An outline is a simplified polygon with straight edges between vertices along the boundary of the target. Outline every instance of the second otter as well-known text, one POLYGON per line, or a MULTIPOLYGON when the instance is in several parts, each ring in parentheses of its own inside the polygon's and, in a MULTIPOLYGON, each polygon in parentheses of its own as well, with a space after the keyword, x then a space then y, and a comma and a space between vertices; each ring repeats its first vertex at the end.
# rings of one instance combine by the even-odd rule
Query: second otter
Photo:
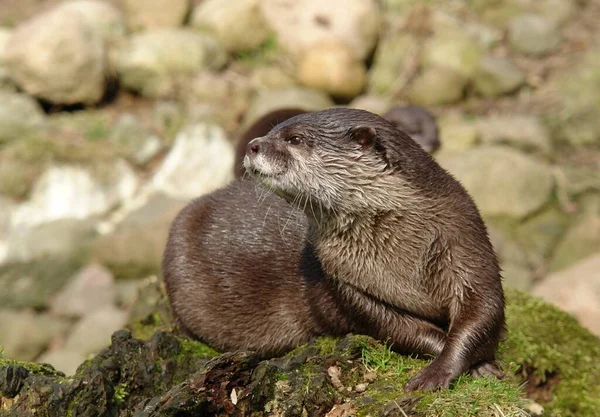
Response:
POLYGON ((249 142, 245 167, 258 181, 304 211, 307 217, 291 214, 293 218, 281 224, 269 219, 285 219, 281 212, 270 216, 268 207, 259 207, 252 182, 239 182, 193 203, 180 214, 174 223, 165 255, 164 272, 168 291, 178 321, 188 332, 222 349, 249 348, 264 352, 276 352, 288 349, 319 334, 363 333, 391 341, 400 352, 434 354, 436 359, 408 382, 407 389, 432 389, 446 386, 467 369, 480 374, 498 374, 493 357, 504 326, 504 300, 497 261, 478 211, 466 191, 417 144, 384 119, 361 110, 333 109, 294 117, 276 127, 266 136, 249 142))

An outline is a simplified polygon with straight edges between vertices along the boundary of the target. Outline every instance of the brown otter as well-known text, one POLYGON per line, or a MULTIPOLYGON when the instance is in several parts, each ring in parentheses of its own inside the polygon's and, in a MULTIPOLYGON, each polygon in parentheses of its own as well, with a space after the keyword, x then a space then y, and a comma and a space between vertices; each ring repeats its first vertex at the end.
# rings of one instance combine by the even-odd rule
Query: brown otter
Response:
POLYGON ((178 323, 189 333, 221 349, 252 349, 267 355, 283 352, 320 334, 362 333, 391 342, 400 352, 436 355, 436 359, 408 382, 407 389, 432 389, 446 386, 469 367, 474 374, 500 375, 492 361, 504 326, 504 300, 497 261, 478 211, 465 190, 410 138, 380 117, 360 110, 332 109, 298 116, 278 125, 267 136, 250 141, 245 165, 253 177, 307 214, 273 203, 276 197, 258 200, 254 182, 242 181, 192 202, 174 221, 164 259, 164 278, 178 323))
POLYGON ((439 134, 436 120, 434 116, 426 110, 418 106, 410 105, 405 106, 397 106, 392 108, 382 115, 383 117, 391 122, 400 130, 406 133, 424 148, 427 152, 431 153, 437 150, 440 146, 439 134))
MULTIPOLYGON (((399 129, 407 133, 428 152, 433 152, 440 147, 440 143, 437 123, 434 116, 426 110, 418 106, 409 105, 405 106, 396 106, 389 110, 382 116, 391 122, 399 129)), ((276 125, 290 118, 308 112, 299 108, 282 108, 269 112, 250 125, 241 135, 236 145, 236 152, 234 170, 235 178, 242 178, 246 172, 243 166, 243 160, 245 155, 248 142, 254 138, 264 136, 276 125)))

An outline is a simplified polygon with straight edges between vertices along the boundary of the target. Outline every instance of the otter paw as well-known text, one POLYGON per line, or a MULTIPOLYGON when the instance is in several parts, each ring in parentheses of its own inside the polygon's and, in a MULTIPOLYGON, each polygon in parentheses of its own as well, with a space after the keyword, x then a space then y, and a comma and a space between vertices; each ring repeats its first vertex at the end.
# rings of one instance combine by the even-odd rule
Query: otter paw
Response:
POLYGON ((455 372, 444 367, 432 363, 427 367, 421 370, 419 373, 409 380, 405 386, 405 391, 412 391, 419 390, 430 391, 442 388, 448 388, 450 384, 457 376, 455 372))
POLYGON ((472 376, 476 378, 481 377, 495 377, 499 379, 504 379, 504 374, 501 370, 495 363, 491 362, 482 362, 472 367, 470 371, 472 376))

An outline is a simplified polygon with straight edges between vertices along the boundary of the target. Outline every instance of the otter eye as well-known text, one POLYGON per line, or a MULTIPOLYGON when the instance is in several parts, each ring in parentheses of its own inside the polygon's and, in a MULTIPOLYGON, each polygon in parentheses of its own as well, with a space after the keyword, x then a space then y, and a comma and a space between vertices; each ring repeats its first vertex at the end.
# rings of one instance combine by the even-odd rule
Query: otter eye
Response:
POLYGON ((286 137, 282 139, 283 141, 292 145, 298 145, 302 143, 303 142, 302 138, 301 138, 297 136, 289 136, 291 137, 286 137))

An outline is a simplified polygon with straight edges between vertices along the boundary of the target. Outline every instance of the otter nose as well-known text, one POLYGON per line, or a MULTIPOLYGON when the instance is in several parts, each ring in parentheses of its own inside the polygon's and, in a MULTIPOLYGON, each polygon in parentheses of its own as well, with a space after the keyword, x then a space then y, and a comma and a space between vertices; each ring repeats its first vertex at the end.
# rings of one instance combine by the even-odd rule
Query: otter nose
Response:
POLYGON ((246 154, 250 156, 253 155, 257 154, 259 151, 261 138, 255 138, 248 143, 246 150, 246 154))

